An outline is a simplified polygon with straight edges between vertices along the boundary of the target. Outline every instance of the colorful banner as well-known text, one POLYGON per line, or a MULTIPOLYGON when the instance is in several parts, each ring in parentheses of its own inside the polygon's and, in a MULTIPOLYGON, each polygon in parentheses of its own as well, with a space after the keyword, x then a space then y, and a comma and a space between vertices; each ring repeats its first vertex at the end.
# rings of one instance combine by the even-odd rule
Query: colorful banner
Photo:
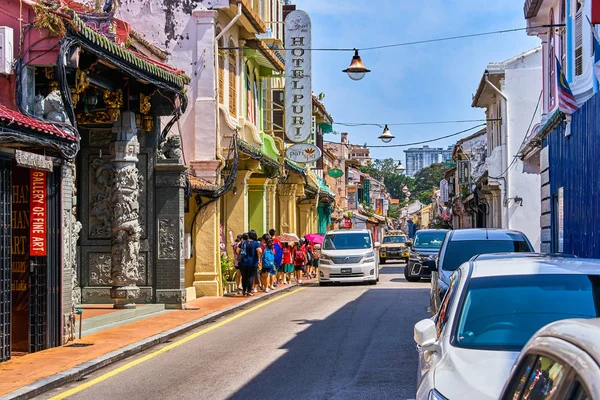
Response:
POLYGON ((29 242, 30 246, 30 256, 47 256, 47 195, 46 172, 37 170, 30 170, 30 238, 29 242))
POLYGON ((370 191, 370 179, 364 179, 363 184, 363 198, 362 200, 366 207, 367 207, 371 206, 370 191))

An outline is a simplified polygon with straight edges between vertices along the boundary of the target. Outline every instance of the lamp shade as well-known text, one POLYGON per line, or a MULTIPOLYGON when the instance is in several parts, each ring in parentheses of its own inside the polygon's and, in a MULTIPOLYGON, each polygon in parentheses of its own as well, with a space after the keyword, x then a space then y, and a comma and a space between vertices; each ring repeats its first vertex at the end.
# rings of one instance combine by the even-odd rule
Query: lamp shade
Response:
POLYGON ((361 58, 358 53, 358 49, 354 49, 355 53, 353 57, 350 66, 346 69, 342 71, 347 73, 349 77, 353 80, 359 80, 363 79, 367 72, 372 72, 366 68, 363 64, 361 58))
POLYGON ((390 142, 395 138, 390 131, 387 125, 386 124, 383 132, 379 137, 380 140, 385 143, 389 143, 390 142))

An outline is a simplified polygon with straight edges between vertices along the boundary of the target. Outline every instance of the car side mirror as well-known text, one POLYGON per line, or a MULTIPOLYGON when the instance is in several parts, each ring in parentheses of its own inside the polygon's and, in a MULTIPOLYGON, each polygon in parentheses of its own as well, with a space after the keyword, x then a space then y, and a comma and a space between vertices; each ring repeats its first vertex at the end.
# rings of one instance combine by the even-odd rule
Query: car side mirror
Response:
POLYGON ((430 260, 423 261, 422 265, 427 267, 430 271, 438 271, 437 264, 438 263, 434 260, 430 260))
POLYGON ((375 242, 374 245, 375 248, 379 248, 381 247, 381 243, 379 242, 375 242))
POLYGON ((435 324, 433 320, 429 319, 423 319, 417 323, 414 327, 414 339, 417 344, 424 350, 429 351, 433 351, 437 343, 437 332, 435 324))

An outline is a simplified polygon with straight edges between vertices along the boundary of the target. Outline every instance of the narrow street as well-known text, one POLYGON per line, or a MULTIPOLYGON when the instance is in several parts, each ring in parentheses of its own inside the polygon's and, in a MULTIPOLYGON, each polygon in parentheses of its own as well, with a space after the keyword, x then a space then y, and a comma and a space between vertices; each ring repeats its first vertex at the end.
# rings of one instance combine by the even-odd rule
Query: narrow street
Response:
MULTIPOLYGON (((414 323, 427 316, 429 282, 409 284, 404 280, 402 264, 387 264, 381 269, 381 281, 377 286, 353 285, 326 287, 310 286, 275 301, 238 318, 230 317, 230 321, 169 351, 129 368, 129 364, 159 350, 155 348, 99 372, 80 381, 45 394, 37 398, 103 399, 118 398, 141 399, 283 399, 350 399, 381 398, 414 399, 417 359, 412 333, 414 323), (65 391, 79 387, 111 371, 116 374, 69 397, 63 397, 65 391)), ((197 331, 207 330, 205 326, 197 331)))

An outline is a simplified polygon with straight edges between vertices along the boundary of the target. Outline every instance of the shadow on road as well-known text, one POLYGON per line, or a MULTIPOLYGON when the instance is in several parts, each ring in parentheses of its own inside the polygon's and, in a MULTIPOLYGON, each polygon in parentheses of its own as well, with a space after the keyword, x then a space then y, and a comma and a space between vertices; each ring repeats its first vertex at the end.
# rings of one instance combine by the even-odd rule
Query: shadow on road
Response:
POLYGON ((380 273, 381 275, 386 274, 398 274, 402 275, 404 272, 404 266, 386 266, 388 265, 384 266, 380 269, 380 273))
MULTIPOLYGON (((414 324, 427 316, 423 306, 428 303, 428 289, 387 289, 370 288, 365 293, 322 320, 297 320, 293 322, 307 327, 281 347, 285 353, 229 398, 236 399, 279 399, 283 398, 304 399, 347 399, 390 398, 399 399, 414 398, 416 390, 417 355, 412 337, 414 324)), ((267 328, 263 333, 258 335, 255 340, 269 340, 267 328)), ((239 368, 252 368, 252 364, 241 363, 239 368)), ((326 287, 321 290, 337 292, 332 288, 326 287)))

